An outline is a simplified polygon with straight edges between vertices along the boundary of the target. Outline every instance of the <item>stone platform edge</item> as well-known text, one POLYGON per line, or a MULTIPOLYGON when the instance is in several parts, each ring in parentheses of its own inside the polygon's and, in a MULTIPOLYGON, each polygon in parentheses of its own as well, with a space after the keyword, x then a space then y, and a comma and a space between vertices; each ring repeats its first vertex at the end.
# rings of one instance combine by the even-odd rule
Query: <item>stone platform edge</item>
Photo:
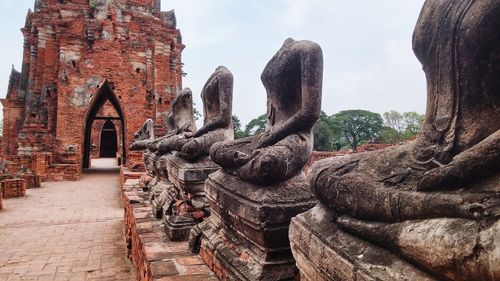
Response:
POLYGON ((135 268, 138 281, 207 281, 218 280, 208 267, 204 263, 199 255, 191 253, 188 248, 187 242, 174 242, 168 241, 160 221, 155 219, 153 215, 151 205, 148 200, 149 196, 148 192, 143 192, 138 179, 127 179, 122 186, 122 197, 124 209, 124 219, 128 256, 135 268))

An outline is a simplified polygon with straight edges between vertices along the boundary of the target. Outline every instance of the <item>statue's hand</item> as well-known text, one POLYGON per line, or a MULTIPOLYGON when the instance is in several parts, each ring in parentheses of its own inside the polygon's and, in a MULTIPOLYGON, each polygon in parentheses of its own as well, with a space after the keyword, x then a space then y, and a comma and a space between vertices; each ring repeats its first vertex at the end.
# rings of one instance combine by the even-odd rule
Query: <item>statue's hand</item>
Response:
POLYGON ((269 146, 273 144, 274 142, 274 134, 271 132, 267 132, 266 134, 265 132, 259 140, 258 143, 258 148, 261 148, 269 146))
POLYGON ((195 135, 191 132, 186 132, 185 134, 184 132, 184 137, 187 138, 191 138, 195 135))
POLYGON ((254 157, 243 152, 239 151, 236 150, 234 153, 234 163, 235 163, 239 166, 246 164, 249 161, 254 157))
POLYGON ((442 185, 446 183, 447 179, 452 176, 450 172, 452 169, 450 165, 446 165, 442 167, 435 168, 425 173, 420 180, 417 185, 417 191, 429 191, 439 189, 442 185))
POLYGON ((197 141, 193 139, 182 146, 181 153, 185 154, 186 155, 192 155, 199 151, 199 146, 197 141))
POLYGON ((184 132, 187 131, 191 124, 189 123, 184 124, 181 128, 178 129, 178 133, 184 132))
POLYGON ((458 189, 464 186, 467 182, 477 180, 488 177, 495 174, 500 171, 500 167, 498 164, 500 160, 500 129, 474 146, 456 155, 451 162, 446 165, 431 170, 425 173, 417 186, 417 190, 422 191, 449 189, 458 189))

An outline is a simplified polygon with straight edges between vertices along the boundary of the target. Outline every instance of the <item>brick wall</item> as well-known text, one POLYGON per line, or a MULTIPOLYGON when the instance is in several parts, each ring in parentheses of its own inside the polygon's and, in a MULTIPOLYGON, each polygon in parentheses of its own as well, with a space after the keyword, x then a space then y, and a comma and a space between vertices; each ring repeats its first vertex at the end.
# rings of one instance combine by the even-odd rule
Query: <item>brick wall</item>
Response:
POLYGON ((152 208, 149 202, 149 194, 142 191, 138 179, 128 180, 122 185, 123 191, 124 220, 126 232, 126 237, 128 248, 128 255, 135 267, 138 281, 157 281, 178 280, 201 281, 215 281, 217 279, 210 270, 203 262, 200 256, 192 253, 188 249, 187 242, 172 242, 167 239, 160 221, 155 219, 152 213, 152 208))
MULTIPOLYGON (((119 126, 115 124, 123 141, 118 140, 125 153, 117 156, 125 159, 130 154, 131 168, 138 165, 141 155, 127 150, 133 139, 133 135, 147 118, 152 118, 158 127, 164 124, 163 116, 169 110, 176 93, 182 86, 182 74, 181 53, 184 47, 179 30, 175 26, 172 14, 160 11, 160 0, 134 0, 112 1, 107 5, 90 6, 89 1, 65 1, 47 0, 27 14, 26 25, 22 30, 24 39, 22 71, 12 70, 7 97, 2 102, 4 109, 4 135, 6 139, 1 147, 5 157, 13 161, 13 168, 31 167, 36 153, 52 153, 51 167, 41 168, 38 161, 35 171, 43 171, 42 180, 53 179, 79 179, 84 159, 84 134, 90 130, 87 121, 93 119, 94 110, 101 105, 100 98, 104 96, 114 101, 112 108, 118 109, 121 120, 119 126), (77 173, 69 177, 68 173, 77 173), (105 96, 102 91, 108 91, 105 96), (28 157, 28 161, 21 157, 28 157)), ((108 102, 99 114, 107 115, 108 102)))
POLYGON ((4 199, 11 198, 23 197, 26 196, 26 182, 22 179, 6 179, 1 182, 2 193, 4 199))
POLYGON ((322 151, 313 151, 313 152, 309 160, 304 169, 305 173, 311 167, 313 163, 317 161, 322 159, 351 154, 355 153, 359 153, 378 150, 393 146, 392 144, 384 144, 370 143, 366 143, 368 144, 364 144, 358 148, 356 152, 351 151, 353 150, 349 150, 329 151, 330 152, 322 151))
POLYGON ((19 173, 21 174, 17 174, 16 176, 24 180, 26 184, 26 188, 28 189, 33 188, 40 188, 41 184, 40 179, 35 173, 19 173))

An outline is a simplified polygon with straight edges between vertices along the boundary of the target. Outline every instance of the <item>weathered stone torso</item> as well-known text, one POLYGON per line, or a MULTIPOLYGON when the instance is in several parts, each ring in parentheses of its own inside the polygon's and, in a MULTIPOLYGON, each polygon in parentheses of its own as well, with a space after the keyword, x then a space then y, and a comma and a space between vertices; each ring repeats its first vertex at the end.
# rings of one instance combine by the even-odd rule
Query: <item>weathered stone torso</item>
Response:
POLYGON ((415 29, 413 48, 425 71, 428 85, 427 112, 422 135, 418 140, 414 152, 418 160, 426 161, 434 158, 443 163, 449 162, 453 156, 471 147, 496 131, 500 122, 500 83, 498 78, 500 61, 500 2, 493 0, 478 1, 472 0, 456 1, 452 0, 440 1, 426 1, 415 29))

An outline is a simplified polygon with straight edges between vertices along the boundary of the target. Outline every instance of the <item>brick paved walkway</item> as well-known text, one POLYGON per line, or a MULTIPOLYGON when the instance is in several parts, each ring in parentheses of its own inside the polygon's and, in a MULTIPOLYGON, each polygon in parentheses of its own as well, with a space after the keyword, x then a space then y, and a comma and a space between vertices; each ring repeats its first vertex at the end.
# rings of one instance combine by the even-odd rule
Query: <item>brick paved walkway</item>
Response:
MULTIPOLYGON (((0 281, 23 280, 135 280, 131 265, 126 256, 126 248, 123 230, 123 209, 120 204, 119 170, 109 169, 84 174, 82 180, 75 182, 59 182, 43 183, 41 189, 29 189, 25 198, 4 200, 4 210, 0 211, 0 281)), ((107 162, 99 162, 100 166, 105 166, 107 162)))

